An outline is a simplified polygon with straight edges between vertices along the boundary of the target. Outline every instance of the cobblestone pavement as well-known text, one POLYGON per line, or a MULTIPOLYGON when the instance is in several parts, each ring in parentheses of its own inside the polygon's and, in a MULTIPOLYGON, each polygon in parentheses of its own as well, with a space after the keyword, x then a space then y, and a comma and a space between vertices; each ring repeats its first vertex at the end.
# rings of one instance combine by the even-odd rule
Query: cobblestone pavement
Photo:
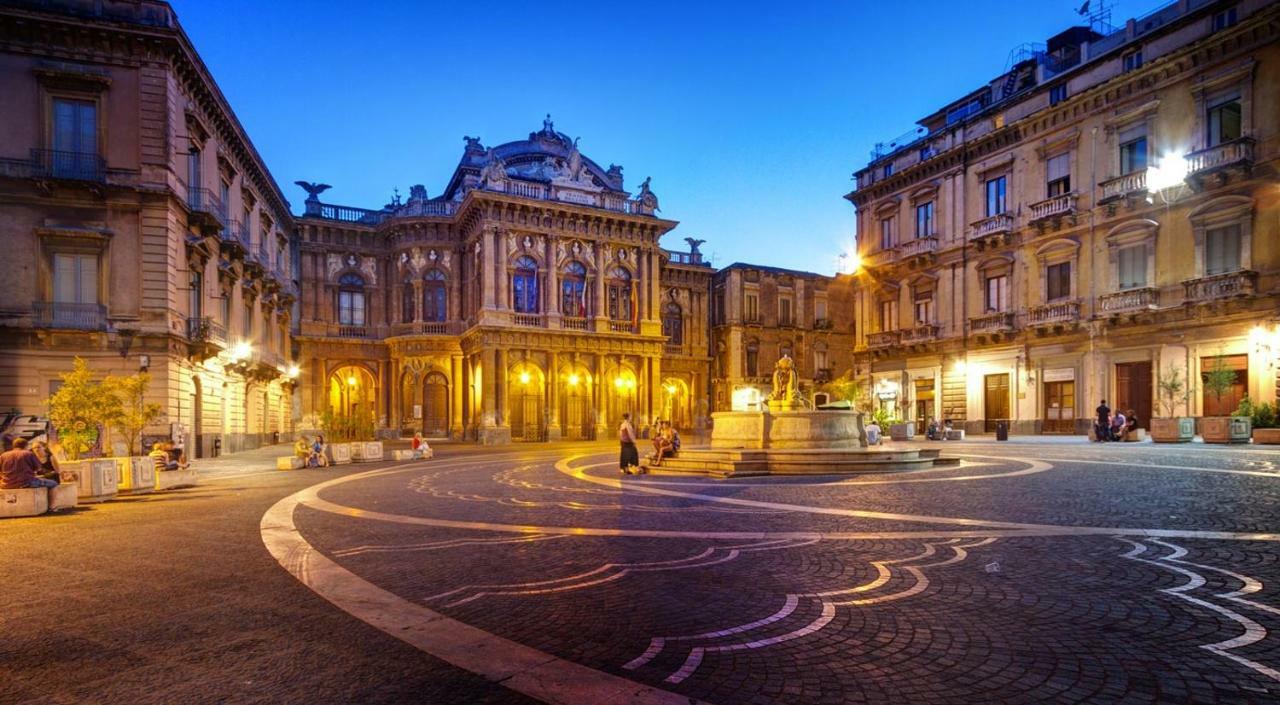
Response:
POLYGON ((603 444, 441 448, 434 460, 292 473, 231 475, 192 496, 89 509, 75 516, 8 522, 42 545, 75 523, 98 538, 88 564, 81 545, 62 558, 0 538, 0 591, 33 579, 46 628, 24 619, 30 606, 1 610, 0 675, 11 684, 0 700, 159 702, 697 703, 1278 703, 1280 691, 1280 450, 1021 439, 1013 443, 970 441, 939 446, 962 465, 920 472, 849 477, 707 479, 617 475, 612 449, 603 444), (83 666, 75 684, 47 691, 62 648, 87 661, 101 652, 117 667, 83 666), (155 525, 159 556, 114 538, 155 525), (153 614, 167 593, 197 616, 169 611, 158 626, 153 614), (59 580, 77 587, 69 597, 55 598, 59 580), (178 648, 174 661, 143 656, 178 648), (114 571, 126 587, 102 579, 114 571), (119 669, 132 656, 144 665, 119 669))

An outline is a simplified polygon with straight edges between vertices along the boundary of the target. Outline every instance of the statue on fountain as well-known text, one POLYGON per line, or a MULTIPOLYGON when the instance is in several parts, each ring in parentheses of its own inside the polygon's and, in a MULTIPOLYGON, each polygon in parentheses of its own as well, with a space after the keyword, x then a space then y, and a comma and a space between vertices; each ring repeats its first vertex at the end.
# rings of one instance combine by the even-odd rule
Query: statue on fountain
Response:
POLYGON ((771 411, 803 409, 803 402, 799 395, 798 378, 792 358, 785 354, 776 364, 773 376, 772 391, 767 405, 771 411))

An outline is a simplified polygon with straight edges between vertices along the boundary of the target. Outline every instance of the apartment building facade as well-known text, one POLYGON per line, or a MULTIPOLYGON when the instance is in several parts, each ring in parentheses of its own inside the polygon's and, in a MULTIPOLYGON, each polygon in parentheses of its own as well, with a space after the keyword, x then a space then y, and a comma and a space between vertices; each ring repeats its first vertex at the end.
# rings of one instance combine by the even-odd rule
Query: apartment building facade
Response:
POLYGON ((1201 389, 1174 413, 1195 416, 1228 414, 1245 394, 1256 400, 1275 401, 1280 272, 1280 44, 1280 6, 1270 2, 1182 0, 1118 27, 1074 27, 1021 54, 1008 72, 921 120, 918 129, 880 149, 856 175, 857 188, 846 197, 857 207, 859 269, 855 294, 857 367, 875 402, 903 419, 947 418, 972 432, 990 431, 1003 419, 1018 433, 1084 433, 1097 403, 1135 410, 1143 423, 1159 414, 1157 380, 1178 372, 1201 389), (1220 364, 1237 370, 1235 387, 1221 399, 1206 395, 1197 381, 1204 371, 1220 364))
POLYGON ((126 3, 10 2, 0 8, 0 184, 0 243, 6 253, 7 274, 0 282, 0 407, 37 415, 76 355, 85 359, 97 374, 151 372, 151 397, 164 408, 164 420, 146 434, 178 437, 196 457, 254 447, 293 432, 290 323, 297 294, 288 243, 293 226, 289 205, 167 4, 144 1, 126 3))

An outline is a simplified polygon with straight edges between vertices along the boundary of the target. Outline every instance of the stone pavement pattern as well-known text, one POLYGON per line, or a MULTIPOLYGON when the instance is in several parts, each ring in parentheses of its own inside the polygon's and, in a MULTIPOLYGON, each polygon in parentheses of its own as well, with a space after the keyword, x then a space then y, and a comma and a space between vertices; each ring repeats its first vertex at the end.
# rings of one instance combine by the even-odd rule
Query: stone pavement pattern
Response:
POLYGON ((279 473, 228 474, 191 493, 0 525, 3 594, 31 596, 19 609, 3 609, 0 672, 26 701, 347 702, 529 702, 528 693, 553 702, 606 702, 603 688, 634 685, 626 702, 796 703, 1280 702, 1280 452, 1252 448, 977 441, 946 446, 965 461, 959 468, 852 478, 705 480, 648 476, 618 478, 607 445, 519 446, 498 450, 443 447, 433 461, 279 473), (520 668, 503 671, 502 650, 484 664, 432 642, 432 633, 460 629, 540 655, 540 661, 580 669, 579 691, 547 695, 520 668), (282 536, 294 543, 277 561, 262 547, 282 536), (50 673, 79 667, 76 682, 51 687, 50 673))

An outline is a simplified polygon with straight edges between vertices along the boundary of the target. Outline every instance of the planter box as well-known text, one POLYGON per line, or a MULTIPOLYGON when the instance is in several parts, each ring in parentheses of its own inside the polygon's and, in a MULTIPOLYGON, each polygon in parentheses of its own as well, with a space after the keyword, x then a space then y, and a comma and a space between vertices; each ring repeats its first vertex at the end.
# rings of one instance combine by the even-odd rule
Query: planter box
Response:
POLYGON ((61 481, 65 483, 73 483, 78 485, 80 503, 90 503, 108 500, 117 496, 119 481, 118 465, 116 459, 97 459, 62 463, 60 471, 61 481))
POLYGON ((1234 417, 1206 417, 1202 419, 1202 437, 1206 443, 1246 443, 1251 439, 1252 431, 1250 417, 1232 416, 1234 417))
POLYGON ((66 510, 74 508, 78 503, 78 485, 70 483, 64 483, 48 490, 49 494, 48 508, 50 512, 66 510))
POLYGON ((1280 444, 1280 428, 1254 428, 1252 431, 1252 439, 1255 444, 1280 444))
POLYGON ((195 487, 198 483, 198 473, 192 466, 184 470, 178 470, 164 471, 156 473, 156 490, 163 490, 190 487, 195 487))
POLYGON ((0 518, 10 518, 35 516, 45 513, 48 509, 49 491, 45 488, 0 489, 0 518))
POLYGON ((430 459, 433 455, 433 450, 428 447, 422 449, 420 458, 415 456, 415 452, 410 449, 401 449, 392 451, 392 456, 393 460, 402 461, 409 461, 419 459, 430 459))
POLYGON ((346 464, 352 462, 352 457, 350 444, 342 443, 331 443, 326 445, 324 451, 326 456, 329 460, 331 465, 346 464))
POLYGON ((1179 417, 1177 418, 1155 418, 1151 419, 1150 433, 1153 441, 1159 443, 1173 443, 1190 442, 1195 436, 1195 426, 1194 419, 1187 417, 1179 417))
POLYGON ((303 459, 296 456, 287 456, 277 457, 276 466, 277 470, 293 470, 302 469, 305 463, 303 459))
POLYGON ((914 438, 915 432, 915 426, 914 422, 905 422, 907 423, 893 424, 890 425, 890 439, 897 441, 904 441, 914 438))
POLYGON ((965 439, 965 431, 961 429, 953 429, 945 432, 945 440, 952 441, 961 440, 961 441, 965 439))
POLYGON ((142 494, 154 491, 156 483, 154 461, 149 457, 124 457, 111 459, 117 463, 119 483, 118 489, 123 492, 128 492, 132 494, 142 494))
POLYGON ((383 446, 382 442, 354 442, 349 444, 351 460, 353 462, 366 462, 381 461, 383 458, 383 446))

